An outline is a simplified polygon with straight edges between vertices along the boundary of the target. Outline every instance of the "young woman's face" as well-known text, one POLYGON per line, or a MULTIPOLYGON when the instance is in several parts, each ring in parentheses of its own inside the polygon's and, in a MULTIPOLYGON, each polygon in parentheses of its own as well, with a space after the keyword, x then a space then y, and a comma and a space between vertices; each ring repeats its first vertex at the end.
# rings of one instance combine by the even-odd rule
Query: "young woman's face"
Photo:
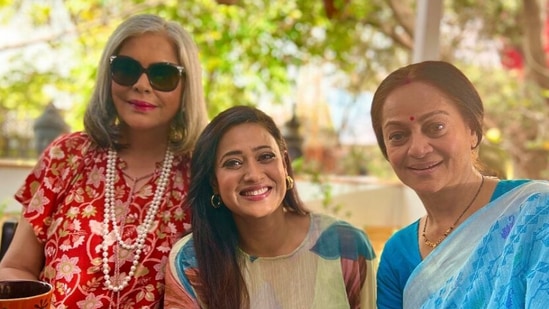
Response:
POLYGON ((474 170, 472 148, 476 145, 477 139, 476 134, 465 121, 455 105, 436 88, 427 84, 419 82, 414 82, 396 89, 387 97, 383 109, 382 129, 389 162, 397 175, 402 182, 418 192, 435 192, 443 188, 457 184, 469 177, 474 170))
MULTIPOLYGON (((159 91, 152 87, 149 81, 149 77, 143 73, 133 85, 123 85, 113 80, 111 84, 112 95, 115 107, 121 121, 128 126, 130 130, 141 131, 160 130, 165 131, 169 130, 170 123, 180 107, 183 88, 183 79, 180 78, 175 89, 168 91, 159 91)), ((137 61, 146 70, 152 63, 166 62, 179 65, 177 55, 174 46, 163 33, 147 33, 129 39, 123 44, 118 54, 125 62, 120 62, 119 67, 126 72, 133 72, 136 66, 130 67, 127 62, 132 63, 132 59, 137 61)))
POLYGON ((280 209, 286 192, 286 172, 282 154, 273 136, 261 125, 249 123, 237 125, 228 130, 221 139, 217 149, 215 166, 216 190, 220 195, 224 205, 232 212, 236 221, 260 218, 265 217, 280 209))

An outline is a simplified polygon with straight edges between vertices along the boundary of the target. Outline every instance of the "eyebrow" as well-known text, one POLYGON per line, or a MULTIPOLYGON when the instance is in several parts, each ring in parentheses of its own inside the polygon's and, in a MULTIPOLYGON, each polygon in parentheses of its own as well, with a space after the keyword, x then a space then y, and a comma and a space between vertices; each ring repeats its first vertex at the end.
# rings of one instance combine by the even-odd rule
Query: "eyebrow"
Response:
MULTIPOLYGON (((443 110, 437 110, 430 112, 423 115, 417 118, 417 121, 420 122, 431 117, 441 114, 448 116, 450 116, 448 112, 443 110)), ((402 121, 389 121, 384 124, 384 127, 391 125, 398 125, 404 122, 402 121)))
MULTIPOLYGON (((234 155, 238 155, 242 154, 242 151, 238 150, 232 150, 234 151, 229 151, 221 156, 219 160, 221 163, 225 157, 234 155)), ((263 149, 267 149, 272 150, 272 147, 267 145, 259 145, 261 146, 254 147, 252 150, 255 152, 259 151, 263 149)))

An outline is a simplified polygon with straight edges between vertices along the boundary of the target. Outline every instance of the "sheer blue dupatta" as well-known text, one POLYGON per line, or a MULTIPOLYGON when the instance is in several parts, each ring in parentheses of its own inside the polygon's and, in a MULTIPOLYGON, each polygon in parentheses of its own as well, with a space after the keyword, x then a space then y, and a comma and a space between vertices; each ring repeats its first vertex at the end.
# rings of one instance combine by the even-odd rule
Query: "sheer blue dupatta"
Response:
POLYGON ((408 281, 404 291, 404 309, 431 308, 524 308, 526 303, 533 303, 535 299, 529 300, 526 289, 527 285, 532 298, 548 301, 548 287, 536 286, 535 278, 527 278, 532 269, 538 267, 544 272, 538 274, 549 284, 549 263, 544 271, 543 266, 549 254, 549 235, 545 235, 545 241, 531 239, 549 233, 549 183, 544 181, 531 181, 507 192, 478 211, 466 220, 415 269, 408 281), (536 288, 543 294, 536 293, 536 288), (529 242, 536 245, 528 246, 529 242))

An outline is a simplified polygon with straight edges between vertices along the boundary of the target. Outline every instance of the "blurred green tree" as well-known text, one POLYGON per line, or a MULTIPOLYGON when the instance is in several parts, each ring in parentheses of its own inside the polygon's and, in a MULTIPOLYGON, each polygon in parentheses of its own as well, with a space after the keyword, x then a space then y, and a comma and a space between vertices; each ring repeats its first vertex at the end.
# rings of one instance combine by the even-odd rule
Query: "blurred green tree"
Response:
MULTIPOLYGON (((273 102, 292 102, 295 95, 295 78, 289 68, 330 63, 334 68, 332 76, 336 86, 355 94, 373 89, 386 74, 410 61, 414 37, 416 0, 327 0, 321 1, 299 0, 276 1, 262 0, 191 0, 179 1, 141 0, 72 0, 62 1, 0 0, 0 27, 22 14, 27 15, 36 28, 51 26, 57 19, 55 5, 62 3, 69 17, 70 26, 52 31, 49 35, 19 40, 17 44, 0 44, 0 52, 11 52, 9 72, 0 75, 0 110, 19 111, 37 116, 56 94, 69 93, 73 107, 65 112, 72 129, 81 129, 81 117, 91 91, 98 59, 107 38, 117 24, 129 15, 142 12, 152 12, 180 22, 192 33, 200 49, 204 70, 204 83, 209 112, 212 116, 230 105, 241 104, 255 105, 262 100, 273 102), (60 57, 66 64, 40 70, 35 65, 42 55, 36 55, 30 60, 21 56, 25 47, 45 42, 54 52, 70 46, 72 54, 60 57)), ((548 165, 549 135, 547 91, 549 83, 542 37, 546 18, 537 0, 472 1, 468 0, 445 1, 441 41, 441 58, 456 63, 472 77, 487 104, 487 129, 500 129, 502 140, 496 146, 508 153, 513 162, 515 177, 543 178, 548 165), (504 41, 530 57, 524 59, 523 74, 517 77, 516 70, 506 70, 496 65, 487 65, 479 54, 497 50, 504 41)))

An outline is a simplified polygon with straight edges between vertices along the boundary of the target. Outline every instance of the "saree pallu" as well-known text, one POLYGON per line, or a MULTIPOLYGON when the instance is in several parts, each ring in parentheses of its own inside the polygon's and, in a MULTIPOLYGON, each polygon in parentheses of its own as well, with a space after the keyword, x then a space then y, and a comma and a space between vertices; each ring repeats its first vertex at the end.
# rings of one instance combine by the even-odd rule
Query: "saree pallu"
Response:
POLYGON ((443 242, 414 270, 405 287, 403 303, 405 309, 432 308, 483 308, 549 308, 549 181, 530 181, 508 192, 479 210, 464 222, 443 242))

